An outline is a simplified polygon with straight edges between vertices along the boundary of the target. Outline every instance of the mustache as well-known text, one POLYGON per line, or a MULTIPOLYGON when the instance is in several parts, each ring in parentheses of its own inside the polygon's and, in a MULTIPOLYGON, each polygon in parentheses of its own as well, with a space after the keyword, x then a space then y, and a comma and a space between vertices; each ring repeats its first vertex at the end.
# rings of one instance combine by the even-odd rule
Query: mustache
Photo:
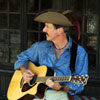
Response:
POLYGON ((42 32, 46 35, 50 35, 46 32, 42 32))
POLYGON ((48 33, 44 32, 42 33, 46 34, 48 33))
POLYGON ((49 33, 46 32, 42 32, 47 35, 49 33))

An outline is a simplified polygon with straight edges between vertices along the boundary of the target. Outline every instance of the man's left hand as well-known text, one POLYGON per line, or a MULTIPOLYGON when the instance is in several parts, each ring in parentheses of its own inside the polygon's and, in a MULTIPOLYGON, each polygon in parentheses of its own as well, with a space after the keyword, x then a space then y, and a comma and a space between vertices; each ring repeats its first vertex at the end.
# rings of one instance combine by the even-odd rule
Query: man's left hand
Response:
MULTIPOLYGON (((58 83, 60 82, 53 82, 52 79, 48 78, 46 81, 46 85, 50 88, 57 90, 59 90, 61 87, 62 86, 58 83)), ((56 76, 56 73, 54 73, 54 76, 56 76)))

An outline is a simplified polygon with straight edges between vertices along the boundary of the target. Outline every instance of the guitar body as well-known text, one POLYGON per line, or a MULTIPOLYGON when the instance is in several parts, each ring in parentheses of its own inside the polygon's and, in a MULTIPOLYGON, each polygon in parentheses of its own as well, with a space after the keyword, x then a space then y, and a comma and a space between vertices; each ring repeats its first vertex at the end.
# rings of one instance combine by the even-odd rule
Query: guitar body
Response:
MULTIPOLYGON (((30 96, 28 95, 34 96, 38 96, 39 98, 43 98, 44 96, 45 90, 47 87, 47 86, 40 82, 36 83, 36 82, 30 86, 28 83, 24 83, 21 89, 20 85, 21 87, 22 74, 20 70, 16 70, 14 73, 10 83, 9 86, 7 94, 8 99, 11 100, 19 100, 17 99, 22 100, 19 98, 23 98, 22 97, 27 95, 30 96)), ((47 67, 45 66, 38 66, 40 67, 35 66, 32 62, 29 62, 28 66, 28 70, 29 69, 39 77, 46 76, 48 71, 47 67)))

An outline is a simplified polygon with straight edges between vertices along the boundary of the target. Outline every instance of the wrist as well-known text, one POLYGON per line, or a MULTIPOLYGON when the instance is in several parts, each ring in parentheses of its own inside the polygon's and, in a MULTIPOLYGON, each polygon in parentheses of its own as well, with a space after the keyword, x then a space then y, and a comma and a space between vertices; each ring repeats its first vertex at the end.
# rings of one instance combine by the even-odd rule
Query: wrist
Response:
POLYGON ((26 69, 23 64, 20 68, 20 69, 22 73, 23 74, 26 70, 26 69))
POLYGON ((61 88, 58 90, 67 91, 73 91, 66 85, 61 85, 61 88))
POLYGON ((60 89, 58 90, 62 91, 65 91, 65 85, 61 85, 60 89))

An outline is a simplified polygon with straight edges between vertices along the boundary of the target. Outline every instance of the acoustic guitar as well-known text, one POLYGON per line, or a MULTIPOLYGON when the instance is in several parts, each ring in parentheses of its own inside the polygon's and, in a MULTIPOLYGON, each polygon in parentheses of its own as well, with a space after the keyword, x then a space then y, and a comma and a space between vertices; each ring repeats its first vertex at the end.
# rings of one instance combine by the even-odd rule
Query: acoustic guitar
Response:
POLYGON ((34 74, 35 72, 35 75, 32 80, 28 83, 25 82, 23 78, 22 74, 20 70, 16 70, 13 75, 10 83, 8 89, 7 94, 8 100, 17 100, 25 96, 26 95, 28 95, 36 97, 36 96, 40 98, 43 98, 44 96, 45 91, 48 87, 45 84, 46 80, 50 77, 54 82, 73 82, 75 84, 80 84, 78 85, 82 84, 85 85, 87 84, 88 76, 58 76, 54 77, 53 74, 54 76, 54 72, 49 68, 44 65, 40 66, 37 66, 35 65, 31 62, 29 62, 28 65, 28 69, 30 69, 34 74))

